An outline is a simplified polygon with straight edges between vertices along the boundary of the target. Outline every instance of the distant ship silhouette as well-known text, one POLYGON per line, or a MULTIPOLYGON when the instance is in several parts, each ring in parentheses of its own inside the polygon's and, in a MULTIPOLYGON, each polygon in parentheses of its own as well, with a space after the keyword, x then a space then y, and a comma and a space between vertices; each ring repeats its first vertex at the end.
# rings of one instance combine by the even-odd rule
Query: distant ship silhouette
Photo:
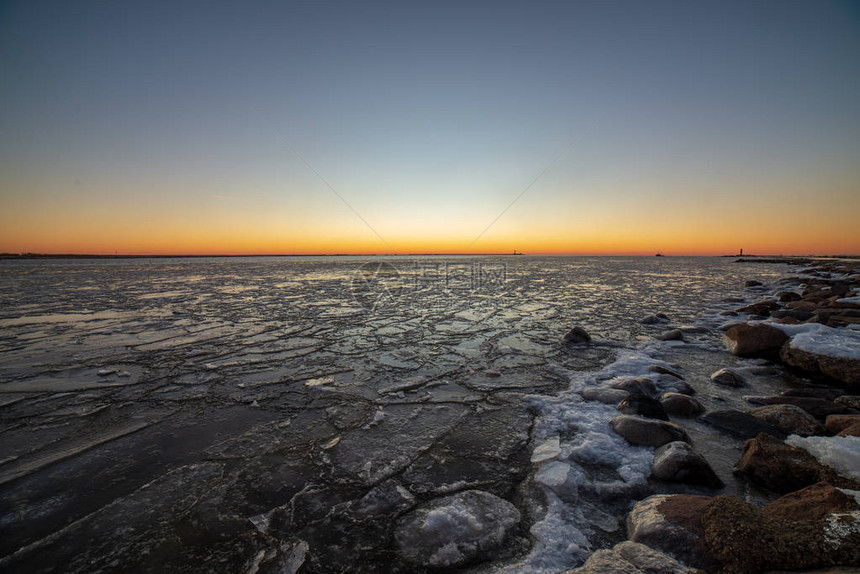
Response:
POLYGON ((656 257, 661 257, 665 256, 663 254, 658 252, 658 253, 655 254, 656 257))

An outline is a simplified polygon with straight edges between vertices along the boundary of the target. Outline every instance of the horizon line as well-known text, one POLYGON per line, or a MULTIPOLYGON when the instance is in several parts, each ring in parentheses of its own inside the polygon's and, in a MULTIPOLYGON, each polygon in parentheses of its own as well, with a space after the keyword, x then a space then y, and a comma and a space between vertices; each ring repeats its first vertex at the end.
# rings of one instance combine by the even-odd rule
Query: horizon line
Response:
POLYGON ((1 252, 0 259, 70 259, 74 258, 113 259, 176 258, 204 258, 208 257, 227 258, 278 257, 375 257, 468 256, 581 256, 604 257, 704 257, 778 258, 807 258, 811 257, 832 258, 860 258, 860 254, 820 254, 727 254, 704 254, 676 253, 672 254, 658 253, 652 254, 619 252, 615 253, 555 252, 537 252, 526 254, 522 252, 480 252, 476 253, 460 252, 373 253, 351 253, 341 252, 319 253, 242 253, 238 254, 220 253, 203 254, 199 253, 181 253, 173 254, 157 253, 145 254, 73 253, 1 252))

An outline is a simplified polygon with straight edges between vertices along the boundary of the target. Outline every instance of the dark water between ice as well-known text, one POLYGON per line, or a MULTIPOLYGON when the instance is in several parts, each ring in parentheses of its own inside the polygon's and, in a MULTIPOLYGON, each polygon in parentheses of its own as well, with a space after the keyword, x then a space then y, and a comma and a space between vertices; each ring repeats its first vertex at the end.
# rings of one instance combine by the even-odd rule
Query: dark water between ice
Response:
MULTIPOLYGON (((549 535, 547 492, 534 481, 531 451, 555 423, 539 397, 563 394, 578 373, 598 371, 630 351, 678 364, 694 387, 710 392, 715 405, 721 390, 705 389, 708 374, 733 360, 722 353, 716 312, 756 297, 743 284, 747 278, 773 283, 786 269, 781 265, 742 265, 728 258, 512 257, 343 257, 0 261, 0 557, 4 571, 259 571, 303 563, 302 571, 415 571, 398 553, 392 532, 397 517, 432 498, 474 487, 512 501, 523 514, 516 540, 481 568, 554 571, 579 563, 593 549, 623 535, 620 523, 628 498, 589 496, 584 485, 575 500, 558 502, 591 510, 558 515, 581 542, 562 549, 549 535), (687 326, 686 344, 656 343, 653 337, 664 328, 640 324, 641 317, 659 311, 669 314, 674 326, 687 326), (565 350, 558 340, 574 324, 582 325, 596 340, 590 345, 565 350), (387 503, 367 510, 370 492, 387 503)), ((691 422, 689 430, 736 493, 730 470, 734 450, 691 422)), ((588 482, 619 481, 618 470, 594 464, 588 482)), ((585 428, 571 428, 563 438, 572 444, 585 439, 585 428)))

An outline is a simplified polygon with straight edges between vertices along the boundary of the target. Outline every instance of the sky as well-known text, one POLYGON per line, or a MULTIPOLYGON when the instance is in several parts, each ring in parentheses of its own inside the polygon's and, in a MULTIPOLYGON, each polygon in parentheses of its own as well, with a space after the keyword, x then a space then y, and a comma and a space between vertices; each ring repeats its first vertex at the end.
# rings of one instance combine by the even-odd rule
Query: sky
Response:
POLYGON ((723 254, 727 253, 806 254, 860 253, 860 3, 827 1, 661 2, 622 1, 514 2, 404 2, 0 1, 0 252, 143 254, 426 253, 723 254))

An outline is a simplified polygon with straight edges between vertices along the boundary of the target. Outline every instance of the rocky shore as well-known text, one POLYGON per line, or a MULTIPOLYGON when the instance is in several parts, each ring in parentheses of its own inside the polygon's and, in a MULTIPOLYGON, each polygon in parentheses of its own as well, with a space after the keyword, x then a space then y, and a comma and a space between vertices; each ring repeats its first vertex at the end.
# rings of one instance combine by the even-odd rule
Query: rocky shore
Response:
MULTIPOLYGON (((657 493, 635 502, 627 517, 627 541, 594 553, 575 574, 708 572, 730 574, 751 574, 765 572, 857 572, 860 565, 860 363, 860 263, 837 261, 802 262, 800 271, 769 286, 750 278, 745 287, 760 296, 758 301, 719 313, 728 320, 721 326, 727 351, 738 357, 757 359, 752 368, 725 367, 712 373, 710 383, 738 394, 750 408, 705 410, 680 372, 652 365, 641 374, 615 378, 580 391, 583 399, 617 405, 618 414, 609 425, 631 445, 655 446, 650 481, 696 485, 714 490, 708 494, 679 493, 667 486, 665 494, 657 493), (746 439, 733 472, 751 487, 772 494, 773 501, 760 506, 744 498, 720 493, 722 482, 684 428, 694 419, 710 426, 717 435, 746 439), (756 394, 756 375, 779 366, 796 376, 783 392, 773 395, 756 394)), ((643 318, 642 323, 653 327, 656 340, 676 340, 684 338, 683 330, 665 328, 669 316, 658 314, 643 318)))

